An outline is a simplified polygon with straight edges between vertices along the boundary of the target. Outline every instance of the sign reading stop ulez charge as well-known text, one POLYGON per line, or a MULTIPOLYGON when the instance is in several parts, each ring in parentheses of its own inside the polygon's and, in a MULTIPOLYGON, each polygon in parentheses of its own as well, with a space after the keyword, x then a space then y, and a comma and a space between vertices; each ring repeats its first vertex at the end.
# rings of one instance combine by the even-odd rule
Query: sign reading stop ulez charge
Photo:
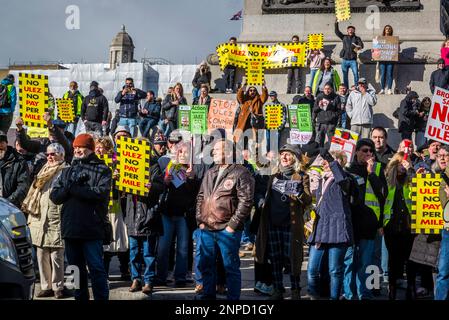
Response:
POLYGON ((125 192, 142 196, 147 196, 149 191, 149 190, 144 186, 150 182, 150 146, 147 141, 138 139, 132 139, 123 137, 117 142, 118 150, 117 167, 119 171, 119 179, 117 182, 117 188, 120 190, 125 192))
POLYGON ((47 125, 46 121, 43 119, 43 115, 46 111, 48 104, 49 97, 48 80, 48 76, 20 73, 19 74, 19 95, 20 115, 26 126, 40 128, 45 128, 47 125))
POLYGON ((413 233, 435 234, 440 233, 444 225, 443 212, 439 196, 439 190, 441 182, 441 175, 437 174, 422 174, 416 176, 412 181, 412 229, 413 233))

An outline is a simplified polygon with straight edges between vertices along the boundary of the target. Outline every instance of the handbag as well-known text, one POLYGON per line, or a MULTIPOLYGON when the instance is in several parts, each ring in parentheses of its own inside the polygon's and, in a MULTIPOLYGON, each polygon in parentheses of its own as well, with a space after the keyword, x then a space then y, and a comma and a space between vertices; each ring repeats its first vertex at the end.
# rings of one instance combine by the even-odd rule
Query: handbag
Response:
POLYGON ((250 120, 250 124, 252 128, 257 129, 264 129, 265 127, 265 120, 263 115, 257 115, 252 112, 252 109, 251 111, 250 120))

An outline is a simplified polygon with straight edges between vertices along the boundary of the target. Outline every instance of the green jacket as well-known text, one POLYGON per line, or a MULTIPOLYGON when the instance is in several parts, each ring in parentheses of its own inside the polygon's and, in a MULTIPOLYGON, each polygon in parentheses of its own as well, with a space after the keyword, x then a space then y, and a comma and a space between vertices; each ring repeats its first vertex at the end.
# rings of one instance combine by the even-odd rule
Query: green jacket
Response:
MULTIPOLYGON (((313 95, 315 96, 318 94, 319 86, 321 83, 323 77, 323 73, 321 69, 319 69, 316 73, 314 79, 313 78, 312 91, 313 95)), ((338 89, 341 83, 341 80, 339 75, 337 71, 333 68, 332 69, 332 79, 334 92, 338 92, 338 89)))
MULTIPOLYGON (((77 116, 80 116, 81 114, 81 108, 83 101, 84 97, 82 95, 79 91, 77 91, 74 93, 73 100, 74 102, 73 106, 74 110, 74 114, 77 116)), ((63 99, 69 99, 70 93, 70 91, 69 91, 64 94, 63 99)))

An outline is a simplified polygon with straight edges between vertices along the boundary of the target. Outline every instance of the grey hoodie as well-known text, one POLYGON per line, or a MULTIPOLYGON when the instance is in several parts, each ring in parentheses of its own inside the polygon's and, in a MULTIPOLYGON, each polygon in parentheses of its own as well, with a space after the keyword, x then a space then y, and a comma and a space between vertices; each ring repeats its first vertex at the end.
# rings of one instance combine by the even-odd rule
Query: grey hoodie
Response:
POLYGON ((350 93, 346 104, 346 111, 351 120, 351 125, 365 125, 373 123, 373 108, 377 102, 377 97, 374 90, 368 88, 366 93, 364 96, 359 90, 355 90, 350 93))

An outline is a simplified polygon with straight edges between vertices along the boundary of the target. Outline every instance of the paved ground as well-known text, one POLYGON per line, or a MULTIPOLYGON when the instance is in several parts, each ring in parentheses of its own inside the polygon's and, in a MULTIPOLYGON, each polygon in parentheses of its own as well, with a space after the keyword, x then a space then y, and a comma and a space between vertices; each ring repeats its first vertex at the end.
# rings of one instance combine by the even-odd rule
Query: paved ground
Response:
MULTIPOLYGON (((115 256, 111 262, 110 279, 110 300, 117 300, 193 300, 195 295, 194 290, 194 284, 190 284, 184 289, 175 288, 171 285, 164 287, 155 287, 155 291, 151 297, 145 295, 139 292, 135 293, 127 292, 131 283, 128 281, 121 281, 118 266, 118 260, 115 256)), ((270 298, 258 294, 254 292, 254 261, 250 252, 246 252, 246 256, 241 259, 242 281, 242 287, 241 300, 267 300, 270 298)), ((307 277, 306 273, 307 265, 307 255, 302 267, 303 272, 301 278, 301 285, 302 289, 301 293, 302 299, 309 299, 307 295, 307 277)), ((375 300, 386 300, 388 296, 387 283, 381 283, 381 295, 375 300)), ((286 289, 285 299, 290 299, 289 277, 285 275, 284 282, 286 289)), ((405 297, 405 286, 398 288, 398 299, 403 300, 405 297)), ((40 291, 38 282, 36 285, 36 293, 40 291)), ((217 299, 225 299, 225 296, 218 296, 217 299)), ((51 300, 54 298, 36 299, 39 300, 51 300)), ((73 300, 73 298, 67 298, 67 300, 73 300)))

